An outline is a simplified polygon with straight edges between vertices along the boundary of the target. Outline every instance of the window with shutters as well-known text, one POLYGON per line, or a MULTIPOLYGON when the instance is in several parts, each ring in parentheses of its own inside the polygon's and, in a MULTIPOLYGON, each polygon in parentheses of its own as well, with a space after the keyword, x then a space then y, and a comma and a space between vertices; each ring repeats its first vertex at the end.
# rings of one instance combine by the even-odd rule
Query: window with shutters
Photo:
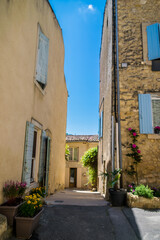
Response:
POLYGON ((139 94, 138 99, 139 97, 139 117, 140 133, 145 134, 150 134, 154 133, 154 129, 156 126, 160 126, 160 95, 156 94, 139 94))
POLYGON ((79 148, 78 147, 76 148, 69 148, 70 153, 69 157, 69 161, 79 161, 79 148))
POLYGON ((142 30, 143 48, 143 59, 144 63, 149 64, 147 65, 152 65, 152 71, 160 71, 160 23, 153 23, 155 24, 147 23, 142 23, 142 30))
POLYGON ((44 34, 39 24, 38 27, 38 44, 37 55, 36 72, 36 80, 43 90, 46 87, 47 83, 48 64, 49 44, 49 40, 44 34))

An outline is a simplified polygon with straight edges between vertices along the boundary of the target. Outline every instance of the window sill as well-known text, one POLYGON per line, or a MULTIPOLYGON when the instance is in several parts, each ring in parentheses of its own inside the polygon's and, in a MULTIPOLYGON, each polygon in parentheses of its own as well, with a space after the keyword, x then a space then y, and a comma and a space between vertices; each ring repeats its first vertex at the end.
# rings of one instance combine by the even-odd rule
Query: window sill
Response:
POLYGON ((160 134, 148 134, 148 139, 160 139, 160 134))
POLYGON ((34 83, 41 93, 44 95, 46 94, 46 91, 41 88, 41 87, 35 79, 34 78, 34 83))

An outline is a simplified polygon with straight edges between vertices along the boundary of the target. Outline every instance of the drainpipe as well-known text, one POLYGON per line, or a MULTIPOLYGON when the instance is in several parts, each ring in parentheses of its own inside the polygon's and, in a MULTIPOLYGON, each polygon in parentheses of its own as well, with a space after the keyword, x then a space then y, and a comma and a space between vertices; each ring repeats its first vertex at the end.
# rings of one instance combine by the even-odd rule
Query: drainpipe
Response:
MULTIPOLYGON (((119 150, 119 166, 122 170, 122 158, 121 141, 121 132, 120 115, 120 98, 119 81, 119 56, 118 39, 118 11, 117 0, 115 0, 115 10, 116 20, 115 18, 116 24, 116 57, 117 73, 117 100, 118 116, 118 134, 119 150)), ((120 184, 121 189, 123 185, 122 178, 121 176, 120 183, 120 184)))

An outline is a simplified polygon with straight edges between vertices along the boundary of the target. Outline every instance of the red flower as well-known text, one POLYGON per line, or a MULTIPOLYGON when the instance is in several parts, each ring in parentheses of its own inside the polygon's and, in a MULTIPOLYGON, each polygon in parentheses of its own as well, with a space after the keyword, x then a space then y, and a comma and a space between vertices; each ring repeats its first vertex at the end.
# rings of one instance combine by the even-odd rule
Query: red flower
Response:
POLYGON ((134 144, 131 146, 134 148, 136 148, 136 145, 134 144))
POLYGON ((131 131, 132 129, 133 128, 128 128, 128 131, 131 131))
POLYGON ((133 136, 136 136, 137 135, 134 131, 133 134, 133 136))
POLYGON ((137 153, 141 153, 141 151, 139 150, 137 150, 137 153))

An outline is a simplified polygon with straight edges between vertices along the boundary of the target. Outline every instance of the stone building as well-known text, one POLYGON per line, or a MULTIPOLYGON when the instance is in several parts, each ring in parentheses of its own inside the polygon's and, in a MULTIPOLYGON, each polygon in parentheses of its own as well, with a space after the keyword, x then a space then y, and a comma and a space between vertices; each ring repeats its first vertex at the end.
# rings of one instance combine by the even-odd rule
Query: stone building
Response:
MULTIPOLYGON (((108 0, 105 7, 100 56, 100 90, 99 113, 100 124, 99 133, 99 170, 109 169, 112 170, 116 167, 121 168, 124 170, 128 168, 132 160, 125 155, 130 152, 127 144, 131 142, 128 132, 128 128, 136 129, 139 133, 138 146, 141 151, 143 160, 139 165, 138 169, 139 183, 146 184, 150 186, 158 186, 160 183, 160 135, 156 134, 154 128, 160 125, 160 33, 160 1, 154 0, 153 1, 147 0, 108 0)), ((124 173, 121 182, 121 186, 125 187, 130 183, 134 181, 134 177, 130 177, 124 173)), ((99 190, 105 194, 106 182, 99 176, 99 190)))
POLYGON ((64 46, 63 42, 62 31, 51 6, 47 0, 10 0, 2 0, 0 3, 0 44, 1 55, 0 62, 1 67, 0 76, 1 82, 0 107, 1 111, 0 116, 0 130, 1 134, 0 143, 0 204, 3 200, 2 193, 2 187, 5 181, 9 180, 20 181, 26 181, 29 189, 40 184, 46 186, 46 190, 51 193, 65 186, 65 142, 67 103, 67 96, 68 96, 64 74, 64 46))
POLYGON ((81 161, 80 163, 81 158, 88 149, 99 146, 98 145, 98 135, 67 135, 66 138, 66 143, 69 147, 70 152, 69 159, 66 163, 65 180, 65 187, 68 188, 76 188, 87 189, 88 187, 88 179, 87 168, 83 167, 81 161))

